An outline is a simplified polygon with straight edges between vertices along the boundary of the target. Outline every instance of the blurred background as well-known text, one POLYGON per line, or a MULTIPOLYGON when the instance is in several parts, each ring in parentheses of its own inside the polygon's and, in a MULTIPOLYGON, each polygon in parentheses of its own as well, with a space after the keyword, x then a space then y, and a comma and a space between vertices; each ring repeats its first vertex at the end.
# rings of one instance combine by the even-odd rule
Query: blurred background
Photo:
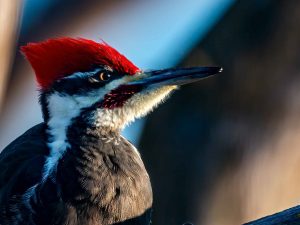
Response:
POLYGON ((33 72, 29 65, 19 53, 19 46, 53 37, 65 36, 82 37, 98 40, 103 39, 123 53, 137 65, 142 68, 164 68, 176 66, 219 65, 224 68, 224 72, 214 77, 184 87, 146 118, 138 121, 125 130, 124 134, 139 147, 152 181, 154 193, 153 224, 179 225, 188 221, 198 225, 231 225, 240 224, 298 204, 300 200, 300 95, 300 1, 260 0, 180 0, 176 1, 168 0, 67 0, 63 1, 55 0, 0 0, 0 150, 32 126, 42 121, 41 113, 37 101, 38 95, 33 72))

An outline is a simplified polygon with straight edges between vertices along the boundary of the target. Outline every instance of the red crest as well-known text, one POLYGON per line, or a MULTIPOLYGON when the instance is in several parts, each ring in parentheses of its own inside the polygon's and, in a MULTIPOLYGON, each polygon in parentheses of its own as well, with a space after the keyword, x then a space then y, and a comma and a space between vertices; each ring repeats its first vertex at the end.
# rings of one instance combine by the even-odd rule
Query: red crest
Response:
POLYGON ((29 61, 35 72, 37 81, 39 85, 42 89, 46 89, 50 87, 53 82, 58 79, 72 74, 75 72, 83 71, 88 71, 99 65, 106 65, 121 73, 132 75, 139 71, 139 69, 123 55, 113 48, 104 42, 100 43, 91 40, 80 38, 72 38, 65 37, 61 38, 51 39, 38 43, 31 43, 21 47, 21 51, 29 61))

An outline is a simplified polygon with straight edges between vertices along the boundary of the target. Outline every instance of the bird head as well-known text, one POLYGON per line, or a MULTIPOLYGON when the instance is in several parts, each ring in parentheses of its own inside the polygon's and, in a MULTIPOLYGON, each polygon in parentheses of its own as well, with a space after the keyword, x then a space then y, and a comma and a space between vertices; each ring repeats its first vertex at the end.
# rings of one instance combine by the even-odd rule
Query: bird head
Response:
POLYGON ((138 68, 124 56, 116 50, 104 42, 98 43, 91 40, 71 38, 57 38, 38 43, 30 43, 20 49, 29 61, 35 72, 41 95, 40 100, 45 121, 52 124, 61 123, 67 126, 74 119, 87 114, 90 122, 97 126, 107 127, 112 130, 120 130, 127 124, 135 119, 145 115, 161 102, 175 89, 180 85, 196 81, 217 73, 222 69, 218 67, 204 67, 182 68, 158 70, 151 70, 145 71, 138 68))

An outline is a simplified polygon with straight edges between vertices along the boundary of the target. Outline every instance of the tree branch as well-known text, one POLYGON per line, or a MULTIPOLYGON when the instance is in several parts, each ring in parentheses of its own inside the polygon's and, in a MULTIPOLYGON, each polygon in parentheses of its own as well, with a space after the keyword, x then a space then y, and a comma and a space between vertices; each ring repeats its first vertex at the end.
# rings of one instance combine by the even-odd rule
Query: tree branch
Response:
POLYGON ((275 214, 244 224, 245 225, 299 225, 300 223, 300 206, 296 206, 296 207, 291 208, 275 214))

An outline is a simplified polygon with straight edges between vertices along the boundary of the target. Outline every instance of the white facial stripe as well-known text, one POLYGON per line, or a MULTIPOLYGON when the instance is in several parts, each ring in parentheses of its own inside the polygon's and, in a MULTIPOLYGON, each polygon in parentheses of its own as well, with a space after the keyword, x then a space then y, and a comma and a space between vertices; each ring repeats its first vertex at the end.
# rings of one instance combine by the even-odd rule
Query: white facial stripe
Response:
MULTIPOLYGON (((71 120, 79 116, 82 109, 89 107, 93 105, 97 102, 104 98, 105 95, 120 85, 127 82, 128 77, 123 77, 125 78, 118 79, 95 91, 87 92, 84 96, 78 95, 63 95, 56 92, 50 95, 47 100, 49 113, 48 130, 47 132, 51 135, 51 139, 49 141, 48 146, 50 149, 50 154, 47 158, 44 168, 43 179, 45 180, 49 175, 56 167, 59 160, 62 157, 66 150, 70 145, 68 142, 66 134, 68 128, 71 124, 71 120)), ((82 76, 78 73, 77 73, 71 76, 82 76)))
POLYGON ((77 72, 69 76, 62 78, 65 79, 72 79, 78 77, 87 77, 95 75, 97 72, 101 71, 101 69, 97 68, 99 69, 92 70, 94 71, 84 72, 77 72))
POLYGON ((46 162, 44 169, 43 179, 46 179, 52 170, 55 168, 58 161, 62 156, 65 151, 69 145, 66 139, 66 133, 67 129, 71 123, 72 118, 78 116, 81 110, 77 107, 77 103, 69 96, 60 96, 57 92, 49 97, 48 102, 48 106, 50 117, 48 124, 48 128, 47 132, 52 136, 49 141, 48 146, 50 150, 50 155, 47 157, 46 162))

